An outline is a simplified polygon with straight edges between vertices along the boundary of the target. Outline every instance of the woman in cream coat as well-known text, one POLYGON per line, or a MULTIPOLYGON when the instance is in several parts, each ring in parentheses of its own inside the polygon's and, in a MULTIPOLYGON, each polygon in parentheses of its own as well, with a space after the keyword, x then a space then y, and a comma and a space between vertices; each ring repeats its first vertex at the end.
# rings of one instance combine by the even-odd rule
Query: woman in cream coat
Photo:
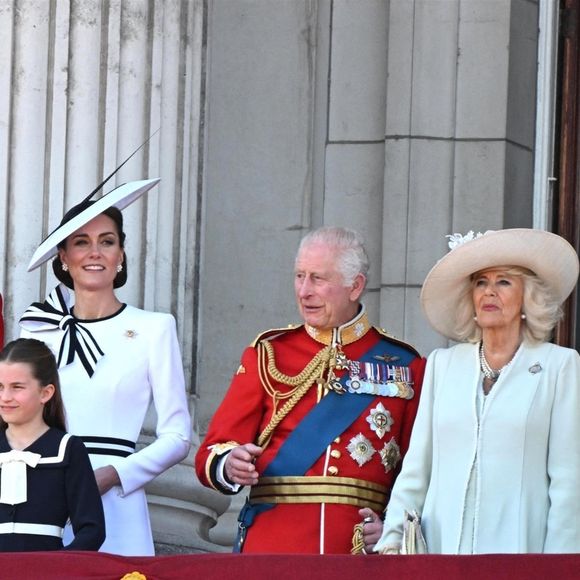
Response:
POLYGON ((536 230, 516 229, 451 237, 451 252, 437 263, 425 280, 421 297, 423 309, 432 326, 445 336, 462 344, 432 352, 428 360, 419 408, 409 449, 388 506, 382 537, 374 550, 381 553, 398 553, 401 547, 404 512, 416 510, 423 517, 421 522, 429 553, 453 554, 551 552, 580 552, 580 357, 576 351, 546 342, 560 315, 560 306, 575 286, 578 275, 578 257, 572 247, 558 235, 536 230))

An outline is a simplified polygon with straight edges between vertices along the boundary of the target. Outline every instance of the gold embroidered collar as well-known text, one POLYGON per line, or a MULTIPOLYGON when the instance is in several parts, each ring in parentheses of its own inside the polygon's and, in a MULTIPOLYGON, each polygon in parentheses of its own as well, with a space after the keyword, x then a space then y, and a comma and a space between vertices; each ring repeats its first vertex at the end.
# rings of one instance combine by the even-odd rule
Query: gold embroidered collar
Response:
POLYGON ((361 304, 361 309, 355 318, 341 326, 336 328, 324 330, 317 329, 309 325, 305 324, 305 330, 314 340, 325 345, 338 344, 345 346, 354 342, 360 339, 368 332, 371 327, 366 312, 365 306, 361 304))

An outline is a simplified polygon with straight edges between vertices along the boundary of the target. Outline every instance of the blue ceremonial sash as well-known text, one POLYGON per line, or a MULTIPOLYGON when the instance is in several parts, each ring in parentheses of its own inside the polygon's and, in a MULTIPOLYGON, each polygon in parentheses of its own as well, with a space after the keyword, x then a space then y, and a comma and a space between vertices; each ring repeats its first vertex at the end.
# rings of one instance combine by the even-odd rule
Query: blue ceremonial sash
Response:
MULTIPOLYGON (((262 476, 296 476, 303 475, 317 461, 329 444, 359 417, 363 410, 370 405, 376 395, 345 393, 341 394, 331 391, 310 411, 290 434, 274 458, 263 472, 262 476)), ((372 362, 377 357, 386 354, 397 358, 397 365, 407 366, 416 356, 403 347, 381 339, 358 360, 362 362, 372 362)), ((344 386, 349 377, 347 372, 339 381, 344 386)))

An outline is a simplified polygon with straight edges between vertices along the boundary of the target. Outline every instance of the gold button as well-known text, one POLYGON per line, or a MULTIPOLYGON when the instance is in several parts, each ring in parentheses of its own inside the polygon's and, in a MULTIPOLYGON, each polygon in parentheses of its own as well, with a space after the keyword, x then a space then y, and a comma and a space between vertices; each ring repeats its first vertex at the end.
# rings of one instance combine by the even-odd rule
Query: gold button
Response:
POLYGON ((328 469, 328 473, 331 475, 337 475, 338 473, 338 468, 335 466, 330 466, 328 469))
POLYGON ((340 444, 341 439, 340 437, 336 437, 334 440, 334 442, 338 444, 339 442, 340 444))
POLYGON ((341 457, 341 453, 339 450, 333 449, 330 454, 331 456, 332 457, 338 459, 341 457))

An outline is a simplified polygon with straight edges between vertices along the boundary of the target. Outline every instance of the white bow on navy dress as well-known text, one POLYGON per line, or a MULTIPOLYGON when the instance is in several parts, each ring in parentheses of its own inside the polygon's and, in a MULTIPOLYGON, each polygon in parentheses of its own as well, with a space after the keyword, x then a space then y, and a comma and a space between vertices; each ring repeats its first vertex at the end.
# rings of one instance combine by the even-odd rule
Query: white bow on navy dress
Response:
POLYGON ((20 325, 25 329, 31 332, 62 329, 64 333, 60 347, 57 361, 58 367, 65 366, 73 362, 76 355, 91 378, 93 374, 97 363, 104 354, 89 330, 72 315, 69 308, 70 294, 64 284, 59 284, 50 294, 44 303, 37 302, 28 307, 20 319, 20 325))
POLYGON ((0 489, 0 503, 13 505, 27 502, 27 466, 35 468, 41 458, 40 454, 26 451, 12 450, 8 452, 0 453, 0 464, 2 475, 0 489))

